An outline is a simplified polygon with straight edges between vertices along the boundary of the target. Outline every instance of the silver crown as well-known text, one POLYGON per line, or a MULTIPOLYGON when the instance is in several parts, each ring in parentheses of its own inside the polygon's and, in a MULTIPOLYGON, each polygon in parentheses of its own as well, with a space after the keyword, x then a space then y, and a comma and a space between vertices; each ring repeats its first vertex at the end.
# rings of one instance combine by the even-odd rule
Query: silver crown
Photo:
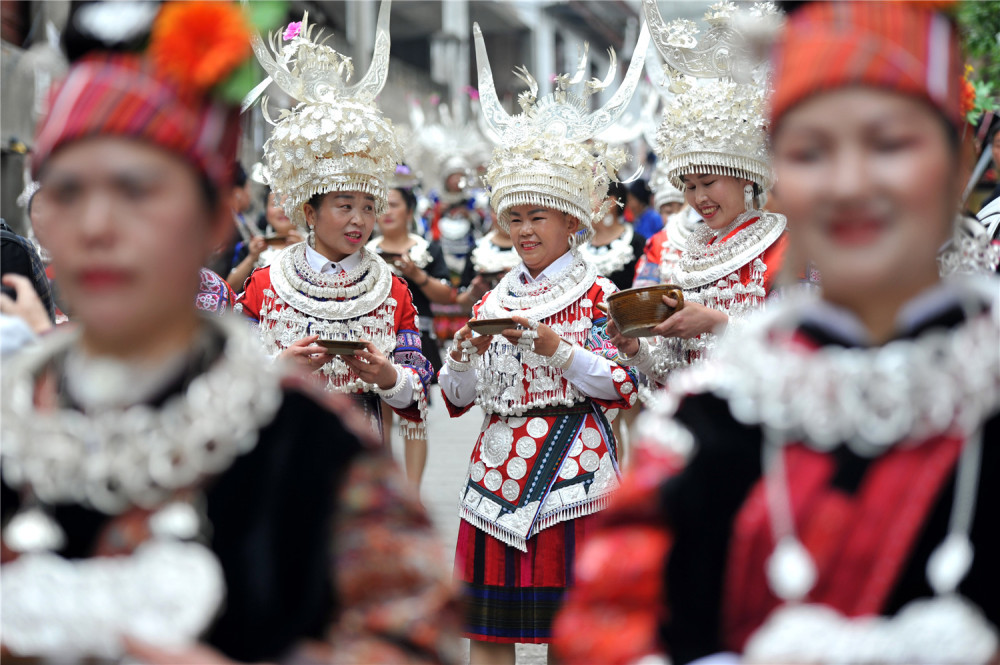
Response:
MULTIPOLYGON (((304 15, 300 33, 282 46, 280 34, 273 32, 267 45, 258 34, 252 38, 253 51, 271 79, 300 104, 289 110, 283 110, 276 121, 269 116, 265 99, 262 108, 265 119, 276 128, 265 145, 265 159, 272 189, 288 197, 283 205, 290 219, 300 225, 305 225, 303 206, 313 195, 333 191, 360 191, 375 197, 377 214, 383 214, 387 204, 387 183, 401 159, 402 152, 392 124, 375 105, 375 98, 384 86, 388 70, 390 46, 389 27, 391 0, 383 0, 379 11, 374 53, 369 69, 359 83, 349 84, 353 71, 352 60, 326 45, 304 15)), ((252 93, 245 105, 252 102, 252 93)))
POLYGON ((506 226, 510 208, 525 204, 535 204, 561 211, 579 219, 585 237, 591 236, 594 220, 603 217, 607 207, 607 187, 625 161, 625 152, 594 139, 614 124, 626 110, 637 87, 649 43, 649 30, 643 25, 629 67, 621 84, 608 103, 596 111, 589 111, 587 100, 593 94, 607 88, 613 80, 616 66, 614 52, 610 51, 611 66, 605 78, 585 81, 586 52, 576 73, 557 76, 555 91, 539 100, 537 80, 522 67, 516 73, 530 88, 519 96, 520 113, 511 117, 502 107, 498 98, 481 30, 476 23, 474 27, 481 106, 484 120, 489 130, 499 141, 487 170, 486 179, 491 189, 491 203, 500 224, 506 226))
MULTIPOLYGON (((655 44, 666 63, 670 91, 676 95, 665 110, 656 139, 656 149, 666 163, 667 177, 674 186, 683 190, 682 175, 694 173, 713 173, 749 179, 767 190, 774 183, 765 141, 765 118, 764 97, 766 74, 766 60, 752 45, 748 35, 750 22, 740 20, 742 16, 732 2, 721 2, 711 6, 704 17, 710 28, 703 36, 692 21, 680 19, 665 24, 654 0, 643 0, 643 8, 655 44)), ((755 4, 749 12, 759 21, 777 20, 777 9, 769 2, 755 4)))

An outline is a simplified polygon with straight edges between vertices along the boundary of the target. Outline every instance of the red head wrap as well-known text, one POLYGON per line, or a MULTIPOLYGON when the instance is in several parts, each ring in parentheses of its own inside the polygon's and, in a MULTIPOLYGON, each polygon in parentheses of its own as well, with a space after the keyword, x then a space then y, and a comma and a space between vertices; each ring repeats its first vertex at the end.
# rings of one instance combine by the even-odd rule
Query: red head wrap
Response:
POLYGON ((53 89, 48 112, 39 124, 32 160, 33 177, 37 179, 38 171, 51 154, 67 143, 88 137, 106 135, 130 137, 150 142, 184 158, 220 190, 229 185, 239 137, 238 109, 218 103, 199 95, 180 95, 174 85, 155 73, 148 62, 136 56, 105 54, 84 59, 73 66, 64 80, 53 89))
POLYGON ((813 94, 851 85, 863 85, 896 91, 920 97, 933 105, 956 127, 961 126, 961 82, 963 67, 960 43, 953 22, 937 11, 938 3, 867 1, 836 1, 811 3, 792 14, 772 55, 773 89, 770 114, 772 131, 784 113, 813 94))

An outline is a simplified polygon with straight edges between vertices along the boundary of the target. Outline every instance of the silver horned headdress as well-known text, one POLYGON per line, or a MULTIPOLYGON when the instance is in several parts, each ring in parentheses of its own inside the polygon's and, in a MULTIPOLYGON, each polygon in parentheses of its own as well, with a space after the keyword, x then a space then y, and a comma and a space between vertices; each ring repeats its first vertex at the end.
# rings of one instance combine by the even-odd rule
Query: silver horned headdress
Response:
POLYGON ((386 82, 390 53, 389 19, 392 0, 383 0, 379 11, 374 54, 368 72, 356 84, 347 84, 354 72, 351 60, 320 41, 306 14, 301 24, 289 26, 284 35, 272 34, 268 44, 257 34, 252 41, 254 52, 271 79, 300 104, 289 110, 283 110, 276 122, 268 115, 266 101, 261 105, 265 119, 274 125, 274 132, 263 148, 271 185, 278 194, 288 195, 284 207, 290 219, 301 226, 305 224, 303 206, 313 195, 333 191, 358 191, 375 196, 377 214, 383 214, 387 204, 387 181, 392 177, 402 152, 391 122, 378 109, 374 100, 386 82))
MULTIPOLYGON (((744 21, 732 2, 724 1, 711 6, 704 17, 710 29, 702 36, 693 21, 678 19, 665 24, 654 0, 643 0, 643 8, 655 45, 667 64, 671 92, 677 94, 665 110, 657 136, 657 151, 666 162, 667 177, 674 186, 683 190, 682 175, 697 173, 711 173, 749 179, 766 191, 774 182, 765 140, 765 100, 766 58, 751 46, 752 40, 747 33, 754 24, 744 21)), ((756 3, 749 12, 760 22, 776 20, 777 11, 773 3, 756 3)))
POLYGON ((628 106, 639 82, 649 42, 649 30, 643 25, 630 65, 620 86, 608 103, 592 113, 586 104, 589 96, 608 87, 613 80, 616 67, 614 52, 609 50, 611 64, 606 79, 585 81, 586 54, 575 75, 557 75, 555 92, 539 99, 537 81, 523 67, 516 73, 530 88, 518 97, 522 113, 511 116, 502 107, 498 99, 481 29, 474 24, 481 109, 490 131, 500 138, 485 176, 491 190, 491 204, 501 225, 508 226, 510 209, 518 205, 533 204, 561 211, 579 219, 585 239, 591 235, 594 221, 603 217, 607 207, 607 187, 625 161, 625 151, 611 148, 595 138, 619 119, 628 106), (583 90, 578 94, 570 89, 581 85, 583 90))

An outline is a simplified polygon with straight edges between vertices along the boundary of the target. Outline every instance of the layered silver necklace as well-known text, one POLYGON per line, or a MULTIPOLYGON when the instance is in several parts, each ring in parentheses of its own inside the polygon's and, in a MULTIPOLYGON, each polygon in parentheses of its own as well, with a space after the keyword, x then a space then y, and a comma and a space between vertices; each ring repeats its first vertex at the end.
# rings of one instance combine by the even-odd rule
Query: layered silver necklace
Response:
POLYGON ((235 321, 214 319, 208 324, 220 327, 226 339, 221 353, 209 369, 191 380, 186 390, 156 408, 143 404, 84 413, 69 408, 38 409, 34 402, 36 383, 45 369, 77 343, 77 333, 56 334, 7 364, 2 377, 4 444, 0 457, 4 479, 12 487, 26 490, 25 504, 4 528, 4 542, 21 556, 0 568, 3 644, 16 655, 47 658, 121 658, 123 634, 162 648, 177 648, 195 642, 217 615, 225 595, 224 573, 213 551, 197 541, 203 519, 178 493, 198 486, 208 477, 224 472, 236 458, 255 447, 260 429, 272 421, 283 399, 276 368, 261 355, 245 326, 235 321), (129 555, 68 560, 54 553, 65 537, 42 505, 81 504, 114 516, 136 506, 154 510, 147 522, 151 536, 129 555))
POLYGON ((492 318, 508 316, 515 314, 538 320, 548 317, 564 309, 577 301, 590 289, 597 277, 597 269, 585 261, 578 253, 574 253, 571 264, 550 278, 525 284, 520 281, 520 270, 511 270, 501 279, 496 288, 487 295, 480 311, 479 318, 492 318))
POLYGON ((1000 317, 996 283, 987 277, 984 281, 969 281, 963 286, 965 297, 990 304, 987 314, 974 316, 950 331, 933 330, 914 339, 897 340, 876 348, 845 348, 829 345, 816 350, 797 348, 791 341, 796 312, 815 295, 801 294, 790 296, 742 325, 738 335, 724 336, 717 346, 713 358, 674 376, 658 407, 672 409, 679 395, 709 390, 726 399, 735 418, 746 425, 765 425, 791 440, 805 440, 819 450, 828 450, 844 442, 860 455, 875 455, 905 439, 918 439, 956 427, 968 433, 1000 408, 1000 317))
POLYGON ((5 481, 15 489, 26 485, 44 504, 81 503, 113 515, 132 505, 153 507, 179 489, 195 483, 199 478, 224 470, 239 455, 253 449, 260 426, 270 421, 280 404, 281 395, 273 364, 253 362, 260 355, 259 346, 237 322, 218 320, 227 338, 221 355, 209 370, 191 380, 188 389, 157 409, 140 403, 127 409, 103 409, 90 414, 70 409, 39 410, 33 405, 36 377, 51 359, 67 351, 78 340, 76 334, 54 335, 44 346, 18 357, 4 367, 2 412, 4 425, 4 444, 0 456, 5 481))
POLYGON ((634 233, 631 227, 626 224, 622 234, 606 245, 598 247, 593 245, 589 242, 581 246, 580 251, 582 256, 588 263, 593 264, 600 275, 608 276, 624 268, 627 264, 635 259, 635 254, 632 244, 634 233))
POLYGON ((777 214, 753 210, 741 214, 723 231, 714 231, 706 224, 700 226, 690 233, 678 263, 674 283, 686 290, 712 283, 735 272, 761 254, 777 240, 786 228, 786 217, 777 214), (742 229, 729 239, 713 242, 723 238, 744 223, 759 216, 759 220, 742 229))
POLYGON ((371 312, 384 302, 391 290, 392 278, 388 265, 366 248, 361 248, 361 263, 353 270, 336 275, 323 274, 314 270, 306 260, 306 243, 299 243, 284 250, 271 271, 271 282, 277 295, 286 303, 295 309, 311 316, 328 320, 338 320, 353 319, 371 312))

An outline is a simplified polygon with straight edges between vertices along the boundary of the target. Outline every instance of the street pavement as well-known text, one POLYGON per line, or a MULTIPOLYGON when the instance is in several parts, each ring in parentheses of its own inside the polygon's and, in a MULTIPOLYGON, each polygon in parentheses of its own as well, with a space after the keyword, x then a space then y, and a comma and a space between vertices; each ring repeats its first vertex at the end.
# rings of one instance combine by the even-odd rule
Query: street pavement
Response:
MULTIPOLYGON (((453 565, 453 559, 460 521, 458 515, 459 495, 472 451, 484 417, 480 407, 474 407, 461 417, 450 419, 438 386, 434 384, 431 388, 431 402, 428 418, 428 456, 421 487, 421 498, 433 521, 447 553, 449 566, 453 565)), ((538 645, 517 645, 517 665, 543 665, 546 661, 546 647, 538 645)), ((402 467, 403 445, 395 425, 392 440, 393 455, 402 467)))

